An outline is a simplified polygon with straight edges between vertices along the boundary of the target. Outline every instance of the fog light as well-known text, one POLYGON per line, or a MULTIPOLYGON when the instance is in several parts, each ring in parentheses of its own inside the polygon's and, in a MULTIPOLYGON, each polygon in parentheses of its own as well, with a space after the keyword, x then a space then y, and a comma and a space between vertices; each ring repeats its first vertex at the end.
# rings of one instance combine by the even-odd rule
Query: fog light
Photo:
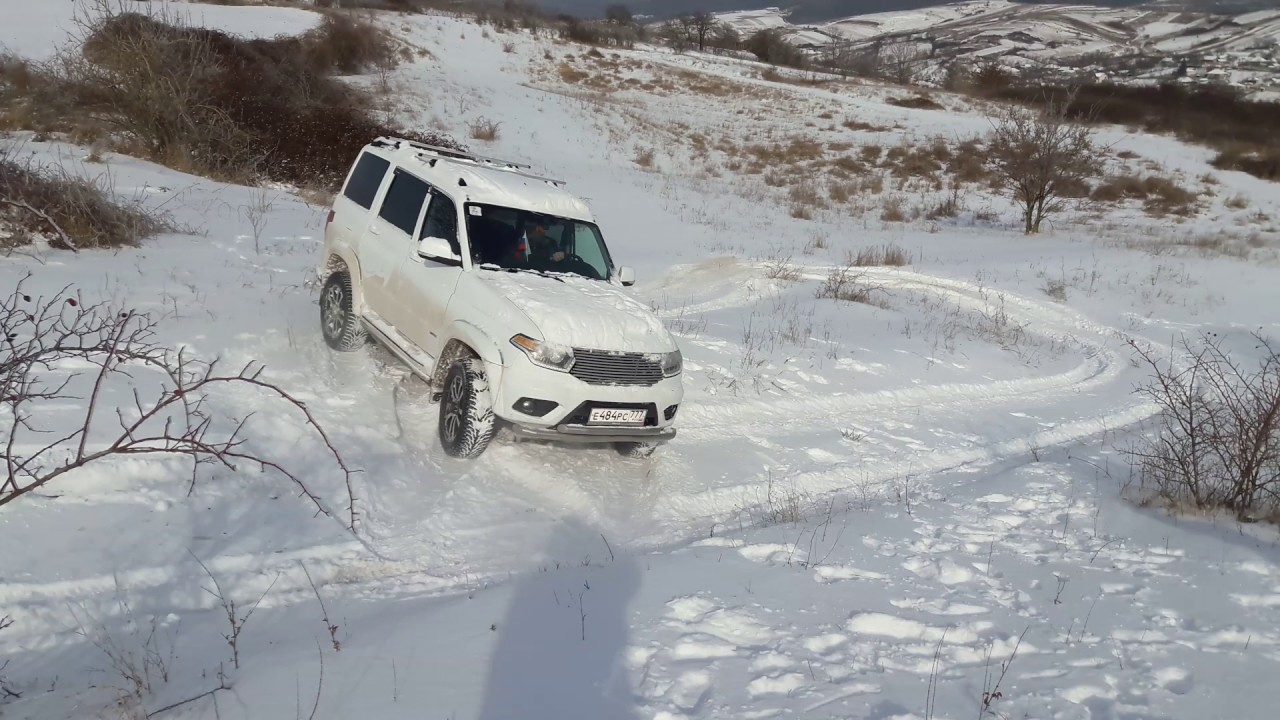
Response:
POLYGON ((540 417, 544 416, 557 407, 558 403, 547 400, 529 398, 525 397, 518 400, 513 406, 515 410, 524 414, 535 417, 540 417))
POLYGON ((668 421, 672 420, 676 414, 678 409, 678 405, 672 405, 667 407, 664 411, 664 418, 668 421))

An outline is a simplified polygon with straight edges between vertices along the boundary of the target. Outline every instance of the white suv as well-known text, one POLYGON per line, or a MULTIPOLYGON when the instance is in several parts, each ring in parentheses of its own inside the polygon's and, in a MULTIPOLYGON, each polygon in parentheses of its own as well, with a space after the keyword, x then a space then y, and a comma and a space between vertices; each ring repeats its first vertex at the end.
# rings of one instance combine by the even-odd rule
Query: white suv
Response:
POLYGON ((642 458, 675 435, 673 422, 683 396, 681 352, 670 334, 647 307, 621 288, 635 283, 631 268, 615 266, 587 204, 564 189, 562 182, 529 174, 527 166, 396 138, 379 138, 362 149, 329 213, 319 274, 323 285, 320 302, 321 328, 327 344, 339 352, 359 349, 369 335, 387 347, 432 387, 432 397, 440 402, 439 438, 446 453, 456 457, 476 457, 488 446, 498 421, 509 425, 515 438, 613 444, 622 454, 642 458))

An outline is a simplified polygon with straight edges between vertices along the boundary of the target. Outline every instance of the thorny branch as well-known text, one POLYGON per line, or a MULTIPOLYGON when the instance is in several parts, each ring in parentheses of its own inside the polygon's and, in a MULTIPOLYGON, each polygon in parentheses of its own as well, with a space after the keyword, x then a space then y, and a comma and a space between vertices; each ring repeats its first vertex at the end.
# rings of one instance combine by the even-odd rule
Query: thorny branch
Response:
POLYGON ((87 306, 66 288, 49 298, 34 298, 23 290, 28 274, 0 304, 0 414, 8 415, 3 479, 0 483, 0 507, 40 490, 69 473, 107 458, 136 455, 188 457, 192 464, 192 491, 202 465, 218 465, 234 471, 242 464, 283 475, 323 516, 333 514, 296 472, 246 445, 246 427, 253 413, 233 422, 211 407, 212 393, 223 386, 252 388, 301 414, 345 477, 347 526, 356 533, 357 513, 352 482, 353 471, 306 405, 281 387, 263 378, 263 366, 250 361, 237 372, 221 372, 217 360, 206 362, 193 359, 185 349, 174 351, 155 342, 155 322, 146 314, 112 311, 104 305, 87 306), (80 401, 77 420, 64 430, 54 431, 43 424, 54 404, 65 405, 69 401, 80 401), (106 388, 123 380, 132 385, 132 404, 104 410, 106 388), (140 389, 133 372, 143 370, 161 376, 160 389, 150 392, 140 389), (114 414, 116 428, 105 420, 114 414))

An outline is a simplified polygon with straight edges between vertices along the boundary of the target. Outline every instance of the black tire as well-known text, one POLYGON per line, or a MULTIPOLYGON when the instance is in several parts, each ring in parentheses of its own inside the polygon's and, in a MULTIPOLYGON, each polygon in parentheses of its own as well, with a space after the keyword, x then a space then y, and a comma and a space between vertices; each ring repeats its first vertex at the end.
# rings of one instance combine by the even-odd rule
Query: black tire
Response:
POLYGON ((486 450, 495 433, 495 416, 492 409, 488 383, 482 361, 475 358, 464 358, 454 362, 447 372, 440 401, 439 436, 442 447, 449 456, 468 459, 477 457, 486 450))
POLYGON ((620 442, 614 444, 615 450, 624 457, 640 459, 647 458, 653 455, 658 446, 658 443, 646 442, 620 442))
POLYGON ((329 276, 321 293, 320 300, 321 328, 325 340, 331 349, 343 352, 350 352, 360 349, 366 343, 367 335, 360 320, 353 311, 352 282, 347 272, 335 272, 329 276))

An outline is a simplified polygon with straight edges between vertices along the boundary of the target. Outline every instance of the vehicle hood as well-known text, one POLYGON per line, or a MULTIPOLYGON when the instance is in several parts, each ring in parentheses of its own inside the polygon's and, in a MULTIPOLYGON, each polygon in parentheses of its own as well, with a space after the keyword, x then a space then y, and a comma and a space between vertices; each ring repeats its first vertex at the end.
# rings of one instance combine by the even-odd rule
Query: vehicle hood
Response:
POLYGON ((523 272, 482 271, 488 284, 534 323, 540 332, 542 340, 578 348, 633 352, 667 352, 677 349, 674 340, 661 322, 647 306, 613 284, 570 275, 547 276, 523 272))

